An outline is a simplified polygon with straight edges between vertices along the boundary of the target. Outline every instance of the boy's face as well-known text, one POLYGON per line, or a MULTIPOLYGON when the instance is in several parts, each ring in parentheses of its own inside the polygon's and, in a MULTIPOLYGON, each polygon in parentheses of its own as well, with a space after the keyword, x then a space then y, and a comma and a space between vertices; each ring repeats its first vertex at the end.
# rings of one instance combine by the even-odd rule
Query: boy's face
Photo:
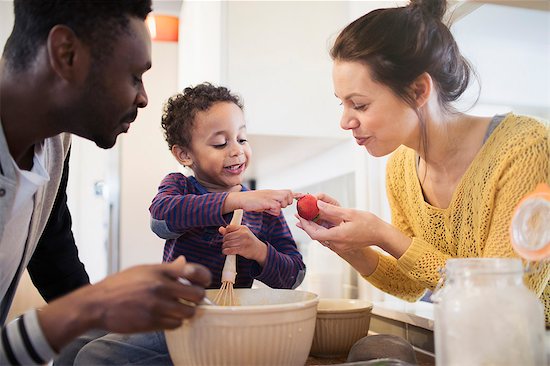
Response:
POLYGON ((251 150, 247 141, 244 114, 238 106, 230 102, 217 102, 205 111, 198 112, 195 117, 195 126, 192 131, 190 148, 186 154, 189 160, 185 163, 194 171, 196 179, 211 192, 230 191, 240 191, 244 173, 249 163, 251 155, 251 150))

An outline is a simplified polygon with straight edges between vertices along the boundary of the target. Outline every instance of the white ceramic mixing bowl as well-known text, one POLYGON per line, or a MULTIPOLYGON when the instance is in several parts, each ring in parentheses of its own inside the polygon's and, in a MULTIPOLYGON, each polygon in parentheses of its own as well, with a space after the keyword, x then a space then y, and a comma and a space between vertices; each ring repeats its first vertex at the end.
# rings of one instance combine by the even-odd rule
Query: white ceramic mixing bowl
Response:
MULTIPOLYGON (((165 332, 170 355, 175 365, 212 366, 220 366, 233 365, 237 366, 256 365, 305 365, 312 343, 315 326, 318 298, 316 294, 304 291, 261 288, 263 289, 234 289, 236 296, 241 305, 227 307, 203 305, 198 306, 195 317, 184 321, 181 327, 165 332)), ((213 299, 219 290, 207 290, 207 297, 213 299)))

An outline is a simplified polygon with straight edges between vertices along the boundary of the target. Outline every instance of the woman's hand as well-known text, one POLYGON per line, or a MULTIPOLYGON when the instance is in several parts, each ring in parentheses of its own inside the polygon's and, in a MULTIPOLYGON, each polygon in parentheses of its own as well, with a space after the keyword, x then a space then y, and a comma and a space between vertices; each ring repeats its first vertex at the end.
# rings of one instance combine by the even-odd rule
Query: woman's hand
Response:
MULTIPOLYGON (((341 218, 337 216, 331 216, 325 212, 319 211, 319 218, 314 221, 319 225, 328 228, 338 225, 342 222, 341 218)), ((331 205, 340 207, 340 203, 335 199, 328 195, 324 193, 313 194, 317 199, 318 201, 322 201, 331 205)), ((306 194, 297 192, 293 194, 297 200, 306 194)))
MULTIPOLYGON (((313 194, 317 199, 335 206, 340 206, 340 203, 335 199, 328 195, 324 193, 316 193, 318 194, 313 194)), ((305 193, 295 192, 294 191, 293 195, 295 199, 298 199, 306 195, 305 193)))
POLYGON ((386 250, 385 244, 389 235, 394 228, 370 212, 340 207, 326 203, 322 199, 317 203, 320 211, 320 217, 334 225, 329 227, 309 221, 297 216, 299 223, 296 225, 301 228, 313 239, 328 247, 339 255, 350 251, 354 251, 368 246, 375 245, 379 246, 386 250))
POLYGON ((254 260, 263 266, 267 257, 267 245, 258 239, 246 225, 229 225, 226 227, 220 227, 219 231, 223 236, 222 253, 225 255, 239 255, 248 259, 254 260))

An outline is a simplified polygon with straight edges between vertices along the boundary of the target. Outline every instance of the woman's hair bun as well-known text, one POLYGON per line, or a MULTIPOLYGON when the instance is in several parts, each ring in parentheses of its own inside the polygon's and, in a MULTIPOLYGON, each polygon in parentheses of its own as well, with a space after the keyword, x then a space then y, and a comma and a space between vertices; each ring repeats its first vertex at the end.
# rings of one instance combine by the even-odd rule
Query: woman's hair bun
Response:
POLYGON ((446 0, 411 0, 409 5, 412 9, 416 9, 421 10, 423 14, 429 15, 438 19, 441 21, 446 11, 447 4, 446 0))

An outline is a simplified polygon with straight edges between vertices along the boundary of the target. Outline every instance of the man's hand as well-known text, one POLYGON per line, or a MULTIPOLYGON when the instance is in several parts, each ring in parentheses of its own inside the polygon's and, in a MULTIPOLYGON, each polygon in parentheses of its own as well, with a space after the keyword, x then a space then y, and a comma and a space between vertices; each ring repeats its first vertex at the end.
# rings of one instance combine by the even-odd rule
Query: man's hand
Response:
POLYGON ((205 293, 203 287, 209 284, 211 276, 206 267, 196 264, 186 263, 183 256, 171 263, 136 266, 111 276, 96 284, 84 287, 51 303, 39 312, 39 320, 48 340, 54 349, 59 350, 74 338, 88 330, 96 328, 121 333, 132 333, 175 328, 181 325, 182 320, 194 315, 196 309, 193 305, 201 301, 205 293), (190 286, 182 284, 177 279, 181 277, 185 277, 195 285, 190 286), (180 299, 187 300, 182 303, 180 299))

